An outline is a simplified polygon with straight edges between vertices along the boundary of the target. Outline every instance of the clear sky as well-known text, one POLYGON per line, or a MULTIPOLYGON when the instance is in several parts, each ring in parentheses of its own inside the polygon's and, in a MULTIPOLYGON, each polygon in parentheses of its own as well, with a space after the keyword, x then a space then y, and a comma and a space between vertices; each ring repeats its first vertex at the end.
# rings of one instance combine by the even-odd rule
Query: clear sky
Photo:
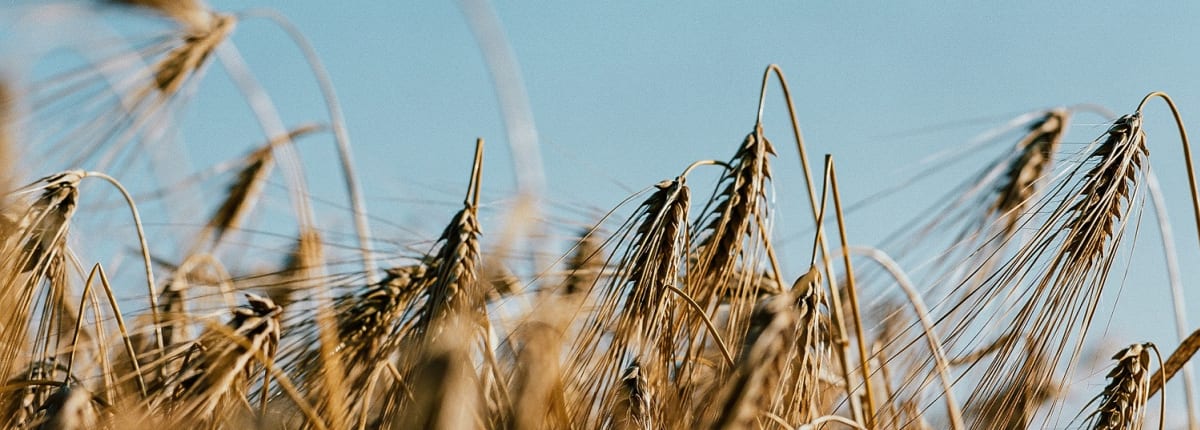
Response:
MULTIPOLYGON (((1123 2, 692 2, 499 2, 494 4, 521 69, 540 139, 550 200, 560 215, 581 221, 576 208, 606 209, 633 191, 673 176, 694 159, 727 159, 753 125, 761 73, 770 62, 782 65, 793 87, 798 113, 812 156, 835 154, 846 200, 855 201, 914 174, 924 157, 952 148, 1024 111, 1091 102, 1120 113, 1131 112, 1144 94, 1157 89, 1171 93, 1194 128, 1200 112, 1199 3, 1179 2, 1170 7, 1149 7, 1123 2)), ((328 64, 342 98, 370 195, 398 201, 454 201, 462 184, 473 139, 479 135, 489 141, 485 200, 506 198, 513 185, 500 113, 483 58, 458 5, 452 2, 329 2, 286 0, 255 3, 281 10, 302 28, 328 64)), ((1124 282, 1118 309, 1102 308, 1108 352, 1132 342, 1153 341, 1169 350, 1177 343, 1167 310, 1170 306, 1156 233, 1148 228, 1138 235, 1137 258, 1124 282)), ((1147 110, 1152 165, 1159 172, 1171 209, 1187 285, 1195 285, 1200 259, 1189 210, 1180 149, 1167 111, 1158 103, 1147 110)), ((779 91, 772 87, 765 117, 767 135, 780 151, 775 167, 779 236, 790 237, 809 230, 801 179, 779 91)), ((265 77, 283 105, 312 103, 314 92, 290 92, 310 82, 283 41, 263 24, 244 23, 236 40, 265 77)), ((943 189, 946 182, 926 182, 854 214, 849 220, 851 241, 872 244, 943 189)), ((1081 114, 1073 121, 1068 143, 1084 143, 1103 134, 1106 127, 1096 115, 1081 114)), ((801 246, 782 249, 785 268, 793 275, 804 269, 808 251, 801 246)), ((1200 292, 1192 291, 1189 310, 1200 313, 1200 292)), ((983 166, 970 163, 952 171, 964 175, 983 166)), ((214 2, 217 7, 237 9, 245 2, 214 2)), ((1128 260, 1117 259, 1118 275, 1128 260)), ((1151 226, 1149 210, 1142 224, 1151 226)))
MULTIPOLYGON (((1131 111, 1145 93, 1158 89, 1172 94, 1188 121, 1200 108, 1200 59, 1195 52, 1200 5, 1191 3, 1161 8, 1114 4, 942 2, 934 6, 816 2, 737 3, 708 1, 658 5, 641 2, 498 2, 494 4, 520 66, 539 134, 550 199, 554 204, 601 209, 610 207, 629 193, 676 174, 692 160, 729 157, 753 124, 762 70, 769 63, 781 64, 792 85, 801 124, 814 159, 831 152, 836 157, 847 200, 855 201, 911 175, 924 157, 956 146, 1020 113, 1056 106, 1093 102, 1119 113, 1131 111)), ((354 4, 294 0, 257 2, 213 1, 215 8, 230 10, 262 6, 281 10, 305 32, 329 67, 343 103, 369 194, 383 199, 452 201, 462 186, 474 138, 483 136, 489 143, 485 183, 493 199, 503 199, 513 184, 500 112, 483 57, 456 2, 358 2, 354 4)), ((295 52, 275 29, 258 20, 241 23, 235 41, 286 113, 294 110, 296 121, 321 115, 317 95, 295 52)), ((1146 111, 1152 163, 1162 176, 1186 269, 1200 262, 1191 224, 1179 145, 1167 111, 1156 103, 1146 111)), ((779 228, 795 231, 804 214, 794 202, 803 188, 780 93, 772 86, 765 115, 766 132, 778 148, 776 187, 783 213, 779 228)), ((887 233, 887 217, 917 209, 924 196, 939 192, 936 183, 850 219, 852 240, 868 242, 887 233)), ((1094 115, 1082 114, 1072 122, 1071 142, 1082 143, 1102 135, 1106 126, 1094 115)), ((1129 287, 1165 297, 1160 287, 1132 278, 1129 287)), ((978 164, 963 166, 961 174, 981 168, 978 164)))
MULTIPOLYGON (((536 122, 553 216, 582 224, 635 191, 676 175, 693 160, 730 157, 753 125, 762 70, 771 62, 781 65, 791 83, 800 121, 815 164, 825 152, 836 156, 845 200, 856 201, 912 175, 926 156, 953 148, 1025 111, 1092 102, 1118 113, 1131 112, 1144 94, 1158 89, 1172 94, 1190 125, 1200 128, 1200 58, 1197 54, 1199 2, 1149 7, 1127 2, 770 2, 500 2, 493 4, 516 57, 536 122)), ((457 3, 403 1, 211 0, 215 9, 235 11, 253 7, 276 8, 298 25, 325 61, 343 104, 362 177, 380 233, 397 244, 434 237, 465 185, 474 138, 487 139, 484 202, 498 206, 511 197, 514 181, 499 107, 483 56, 457 3)), ((261 19, 241 22, 233 39, 290 124, 325 120, 318 91, 297 50, 273 27, 261 19)), ((1176 344, 1156 235, 1149 227, 1138 236, 1137 256, 1124 283, 1119 309, 1102 308, 1106 323, 1111 311, 1111 350, 1132 342, 1153 341, 1170 351, 1176 344)), ((195 165, 229 156, 262 139, 223 76, 213 71, 185 115, 185 128, 195 165)), ((1188 286, 1200 275, 1200 254, 1191 220, 1179 145, 1167 110, 1156 102, 1146 112, 1152 164, 1164 183, 1188 286)), ((765 111, 766 133, 780 152, 775 163, 779 237, 811 235, 798 162, 778 89, 772 85, 765 111)), ((854 213, 849 220, 851 242, 874 243, 943 190, 946 182, 932 180, 854 213)), ((332 155, 322 139, 311 146, 314 193, 340 199, 332 155)), ((1096 115, 1080 114, 1072 123, 1068 144, 1087 143, 1107 128, 1096 115)), ((788 274, 798 275, 808 260, 804 247, 787 246, 783 264, 788 274)), ((1200 313, 1200 291, 1190 292, 1189 310, 1200 313)), ((983 166, 969 163, 949 171, 965 175, 983 166)), ((1149 210, 1142 225, 1152 226, 1149 210)))

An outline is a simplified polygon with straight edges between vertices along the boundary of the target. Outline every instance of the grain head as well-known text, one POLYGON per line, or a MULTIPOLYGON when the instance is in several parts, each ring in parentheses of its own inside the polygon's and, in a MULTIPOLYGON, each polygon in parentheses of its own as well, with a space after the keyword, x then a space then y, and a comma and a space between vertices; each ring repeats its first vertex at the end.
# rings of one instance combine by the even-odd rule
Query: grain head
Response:
POLYGON ((1117 361, 1116 365, 1107 375, 1109 382, 1099 396, 1100 405, 1092 415, 1092 428, 1096 430, 1138 430, 1142 428, 1146 403, 1148 399, 1150 354, 1148 344, 1134 344, 1116 353, 1112 358, 1117 361))

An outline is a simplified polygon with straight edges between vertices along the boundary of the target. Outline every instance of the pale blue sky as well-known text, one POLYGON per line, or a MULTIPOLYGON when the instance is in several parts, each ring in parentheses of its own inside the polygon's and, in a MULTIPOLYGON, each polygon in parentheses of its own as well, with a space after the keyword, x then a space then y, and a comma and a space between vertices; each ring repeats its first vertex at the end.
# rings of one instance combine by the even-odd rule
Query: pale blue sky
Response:
MULTIPOLYGON (((1119 113, 1130 112, 1149 90, 1170 92, 1194 126, 1200 107, 1200 59, 1196 52, 1200 3, 1160 9, 1113 2, 941 2, 921 6, 900 2, 699 2, 648 4, 644 2, 502 2, 494 4, 518 59, 541 138, 550 200, 561 207, 607 208, 635 190, 675 175, 692 160, 729 157, 753 124, 761 72, 768 63, 779 63, 787 73, 813 159, 829 151, 837 157, 844 196, 853 201, 909 175, 922 157, 959 144, 1021 112, 1076 103, 1097 103, 1119 113)), ((327 62, 343 100, 370 195, 394 199, 454 201, 460 190, 474 136, 488 138, 487 198, 501 199, 512 184, 498 109, 483 59, 460 11, 453 2, 361 2, 351 6, 328 2, 290 0, 260 3, 281 10, 303 28, 327 62)), ((1112 312, 1109 341, 1114 349, 1132 342, 1153 341, 1170 349, 1176 344, 1157 240, 1148 211, 1136 261, 1122 292, 1120 309, 1101 308, 1102 321, 1112 312)), ((1167 111, 1157 104, 1147 110, 1152 164, 1160 172, 1172 211, 1186 281, 1197 279, 1200 258, 1188 209, 1180 152, 1167 111)), ((809 227, 800 174, 779 92, 773 86, 766 112, 766 131, 780 152, 776 167, 780 236, 790 236, 809 227)), ((286 89, 308 82, 293 57, 271 55, 287 44, 260 25, 244 23, 237 40, 262 73, 280 80, 271 84, 283 105, 315 101, 313 92, 288 94, 286 89)), ((877 242, 906 213, 943 191, 934 181, 850 217, 852 242, 877 242)), ((1070 142, 1082 143, 1101 135, 1106 128, 1095 115, 1080 114, 1073 123, 1070 142)), ((805 245, 782 250, 788 271, 796 275, 808 259, 805 245)), ((1192 313, 1200 312, 1200 292, 1190 292, 1192 313)), ((954 171, 965 174, 981 167, 977 163, 954 171)), ((216 6, 238 8, 242 2, 218 2, 216 6)))
MULTIPOLYGON (((829 151, 837 158, 846 199, 855 200, 907 176, 923 156, 955 146, 1019 113, 1059 105, 1094 102, 1119 113, 1132 110, 1147 91, 1164 90, 1173 95, 1188 120, 1200 107, 1200 60, 1195 53, 1200 5, 1189 3, 1172 8, 1133 7, 1128 4, 945 2, 932 6, 812 2, 742 3, 712 2, 648 5, 642 2, 498 2, 494 4, 519 62, 541 139, 550 199, 561 205, 607 208, 628 194, 619 184, 636 190, 676 174, 692 160, 729 157, 753 124, 761 72, 768 63, 781 64, 793 86, 799 117, 814 159, 829 151)), ((512 183, 499 111, 484 62, 462 14, 454 2, 358 2, 352 6, 328 2, 288 0, 252 3, 280 10, 302 28, 326 61, 342 99, 369 194, 385 199, 455 201, 463 183, 472 141, 478 135, 490 141, 485 181, 493 199, 502 199, 512 183)), ((263 21, 242 22, 235 40, 283 109, 298 120, 321 114, 311 81, 286 41, 263 21)), ((1190 220, 1178 144, 1166 110, 1156 104, 1146 111, 1153 164, 1160 173, 1172 210, 1185 268, 1200 262, 1190 220)), ((765 117, 767 134, 780 150, 776 170, 783 234, 804 228, 800 175, 780 94, 772 87, 765 117)), ((852 240, 871 242, 887 232, 889 216, 917 208, 906 201, 937 193, 936 183, 850 219, 852 240)), ((1101 136, 1105 128, 1095 116, 1082 114, 1071 124, 1074 143, 1101 136)), ((1165 298, 1157 272, 1152 286, 1132 278, 1129 288, 1165 298)), ((212 2, 217 9, 238 10, 248 2, 212 2)), ((1144 232, 1140 242, 1152 243, 1153 235, 1144 232)), ((958 172, 973 172, 980 165, 968 165, 958 172)))
MULTIPOLYGON (((504 1, 493 4, 519 62, 540 137, 550 202, 557 217, 589 222, 581 213, 608 209, 633 191, 678 174, 692 160, 729 157, 753 125, 762 70, 770 62, 781 65, 789 78, 813 163, 828 151, 837 158, 844 197, 851 202, 908 177, 924 156, 954 147, 1020 113, 1060 105, 1096 103, 1119 113, 1131 111, 1148 91, 1169 91, 1193 127, 1200 127, 1200 59, 1196 51, 1200 2, 1150 8, 1125 2, 941 2, 924 4, 832 2, 524 2, 504 1)), ((274 7, 297 24, 321 54, 339 92, 373 214, 417 231, 376 223, 376 231, 396 245, 435 235, 465 184, 474 138, 488 139, 484 202, 498 206, 514 188, 500 112, 483 57, 455 2, 375 1, 341 2, 304 0, 212 1, 217 10, 274 7)), ((290 124, 324 119, 318 91, 295 48, 265 20, 241 22, 233 39, 290 124)), ((1147 211, 1137 253, 1111 331, 1115 345, 1151 340, 1170 349, 1175 344, 1156 238, 1147 211)), ((184 129, 197 164, 238 154, 261 136, 222 75, 213 72, 186 113, 184 129)), ((1152 161, 1170 203, 1186 281, 1198 279, 1200 258, 1190 216, 1178 142, 1167 111, 1156 103, 1146 111, 1152 161)), ((792 238, 809 227, 801 179, 780 94, 772 85, 765 114, 766 133, 780 151, 775 166, 779 236, 792 238)), ((877 242, 907 214, 942 191, 936 180, 850 216, 852 242, 877 242)), ((326 138, 304 143, 317 195, 341 199, 326 138)), ((1068 143, 1082 143, 1101 135, 1107 127, 1093 114, 1075 118, 1068 143)), ((807 262, 806 248, 789 246, 783 250, 785 270, 796 275, 807 262)), ((1191 292, 1190 310, 1200 313, 1200 293, 1191 292)), ((963 175, 981 167, 977 163, 950 170, 963 175)), ((695 189, 707 191, 709 182, 698 181, 695 189)))

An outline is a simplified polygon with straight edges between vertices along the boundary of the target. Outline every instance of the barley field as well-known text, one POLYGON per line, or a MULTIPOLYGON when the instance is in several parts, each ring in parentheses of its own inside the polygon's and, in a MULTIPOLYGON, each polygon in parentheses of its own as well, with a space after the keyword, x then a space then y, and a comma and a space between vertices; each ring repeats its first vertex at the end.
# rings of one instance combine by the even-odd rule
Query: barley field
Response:
MULTIPOLYGON (((182 0, 16 1, 0 10, 0 373, 0 424, 13 429, 377 429, 1103 429, 1200 428, 1191 358, 1200 347, 1200 329, 1186 317, 1200 238, 1200 204, 1185 125, 1194 95, 1174 99, 1165 89, 1093 88, 1100 100, 1061 100, 1004 115, 983 100, 959 101, 945 88, 921 89, 946 107, 931 117, 914 100, 899 126, 862 116, 888 105, 807 88, 845 58, 739 65, 742 75, 717 77, 694 89, 687 64, 659 65, 693 54, 674 52, 647 36, 613 67, 543 66, 554 43, 526 45, 533 32, 565 26, 574 35, 613 29, 593 22, 519 17, 506 24, 486 0, 428 7, 429 16, 455 12, 462 28, 378 14, 381 4, 336 5, 395 24, 393 36, 329 49, 318 31, 280 10, 182 0), (649 86, 587 88, 541 130, 533 120, 555 81, 575 86, 645 60, 635 83, 649 86), (469 62, 410 57, 403 46, 445 51, 468 43, 469 62), (699 100, 722 104, 721 110, 684 109, 699 100), (856 134, 855 126, 892 131, 884 137, 856 134), (388 104, 349 104, 366 93, 388 104), (537 72, 524 75, 519 61, 528 58, 537 72), (643 116, 636 112, 673 109, 681 113, 643 116)), ((681 23, 704 14, 680 9, 681 23)), ((594 59, 615 47, 597 42, 594 59)), ((548 5, 545 18, 571 11, 548 5)), ((898 99, 911 88, 891 83, 898 99)), ((1180 60, 1183 75, 1198 67, 1180 60)))

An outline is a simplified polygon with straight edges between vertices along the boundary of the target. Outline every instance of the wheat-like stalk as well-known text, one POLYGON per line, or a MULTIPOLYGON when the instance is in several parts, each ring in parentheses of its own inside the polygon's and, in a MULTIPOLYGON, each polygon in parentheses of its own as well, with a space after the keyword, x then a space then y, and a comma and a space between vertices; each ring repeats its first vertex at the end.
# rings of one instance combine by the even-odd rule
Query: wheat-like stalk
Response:
POLYGON ((76 210, 79 194, 78 186, 84 175, 82 171, 69 171, 43 178, 27 188, 28 192, 38 193, 38 197, 29 205, 21 208, 11 236, 7 237, 0 250, 3 260, 0 264, 0 297, 0 301, 8 310, 0 319, 0 375, 12 375, 15 366, 19 366, 28 346, 26 342, 31 331, 37 334, 49 329, 54 316, 48 313, 39 316, 45 320, 42 324, 35 324, 35 297, 44 292, 48 297, 58 296, 56 289, 66 288, 65 271, 66 239, 69 223, 76 210))
POLYGON ((169 97, 177 93, 187 79, 204 65, 212 53, 230 34, 235 26, 236 21, 233 17, 224 15, 216 15, 209 27, 198 33, 187 35, 180 46, 170 52, 154 66, 154 86, 160 93, 162 97, 169 97))
POLYGON ((566 415, 559 359, 563 341, 560 328, 548 323, 536 321, 522 326, 520 334, 521 345, 517 353, 513 381, 513 390, 512 410, 509 416, 509 422, 503 427, 514 430, 527 430, 569 427, 570 423, 566 415))
POLYGON ((1100 405, 1092 415, 1092 428, 1096 430, 1138 430, 1142 428, 1149 391, 1149 373, 1150 357, 1148 344, 1134 344, 1117 352, 1112 358, 1117 361, 1116 365, 1107 375, 1109 382, 1099 396, 1100 405))
MULTIPOLYGON (((633 194, 584 232, 548 246, 579 219, 517 216, 495 235, 482 236, 496 202, 481 203, 483 142, 477 141, 464 197, 433 241, 417 239, 397 220, 398 236, 373 243, 352 165, 345 126, 329 77, 298 28, 274 12, 215 13, 201 0, 99 0, 101 6, 156 15, 172 25, 163 34, 110 49, 101 40, 78 44, 84 68, 51 75, 25 89, 0 84, 0 386, 0 425, 21 429, 146 428, 152 427, 354 429, 378 428, 589 429, 819 429, 834 423, 857 429, 962 428, 1015 429, 1050 423, 1076 395, 1067 380, 1085 378, 1075 371, 1090 345, 1087 338, 1126 230, 1139 221, 1141 180, 1150 168, 1140 109, 1119 119, 1075 158, 1063 163, 1072 108, 1022 114, 955 162, 1005 136, 1017 142, 892 237, 922 272, 913 283, 892 259, 873 256, 895 280, 879 284, 880 273, 856 267, 831 155, 826 157, 826 185, 831 187, 842 252, 831 253, 825 237, 825 192, 818 203, 789 90, 777 65, 766 68, 756 124, 726 161, 697 161, 679 175, 633 194), (295 41, 318 78, 347 180, 357 246, 332 223, 319 223, 304 171, 316 160, 299 160, 292 141, 320 126, 286 130, 268 95, 230 40, 245 18, 267 18, 295 41), (233 161, 232 180, 222 186, 203 173, 181 184, 144 182, 130 144, 183 157, 177 148, 162 149, 175 135, 174 111, 200 88, 199 78, 216 59, 225 67, 269 139, 233 161), (811 259, 798 261, 772 229, 795 220, 775 210, 774 169, 775 150, 762 124, 767 84, 773 72, 783 85, 815 222, 811 259), (116 267, 112 281, 91 254, 119 254, 127 239, 120 230, 103 231, 110 202, 81 202, 80 182, 89 177, 111 182, 133 214, 144 274, 116 267), (256 205, 273 203, 275 173, 283 176, 296 225, 268 223, 260 234, 239 234, 256 205), (713 192, 694 198, 688 173, 701 166, 718 166, 713 192), (147 236, 133 196, 151 201, 152 213, 186 211, 190 218, 157 220, 147 236), (180 197, 205 195, 189 187, 222 191, 200 209, 176 205, 180 197), (73 168, 17 188, 19 170, 59 172, 61 160, 73 168), (916 312, 914 321, 894 298, 896 283, 916 312), (121 286, 144 275, 148 289, 132 295, 121 286), (182 221, 198 227, 181 241, 172 236, 182 221), (29 112, 14 109, 14 93, 28 98, 29 112), (161 188, 130 193, 115 176, 132 185, 161 188), (238 307, 235 292, 246 294, 248 304, 238 307), (397 244, 390 256, 375 246, 397 244), (41 158, 18 161, 18 151, 41 158), (547 240, 522 250, 527 239, 547 240), (838 253, 846 270, 833 270, 838 253)), ((1075 417, 1095 429, 1141 429, 1147 401, 1200 348, 1200 333, 1189 338, 1151 378, 1147 343, 1123 348, 1091 413, 1075 417)), ((541 214, 522 193, 512 213, 541 214)))
POLYGON ((446 429, 480 428, 485 418, 481 415, 479 382, 470 363, 468 343, 460 341, 463 337, 469 338, 476 330, 472 322, 451 317, 452 320, 443 322, 443 336, 433 339, 418 361, 409 379, 395 382, 409 385, 414 400, 399 419, 399 428, 419 428, 435 430, 446 429))
POLYGON ((690 202, 690 192, 683 177, 656 184, 654 193, 643 202, 631 223, 636 223, 622 234, 633 236, 598 301, 600 307, 589 317, 583 330, 572 346, 566 374, 581 386, 571 392, 575 397, 569 404, 576 422, 596 424, 594 410, 604 397, 611 394, 624 369, 637 360, 639 378, 647 378, 652 387, 665 370, 673 365, 675 348, 673 339, 671 288, 675 288, 688 229, 686 219, 690 202), (601 348, 602 338, 610 336, 611 340, 601 348))
POLYGON ((661 423, 656 421, 654 412, 657 408, 655 392, 644 369, 636 362, 632 362, 620 376, 620 383, 613 389, 614 393, 610 397, 612 404, 603 428, 609 428, 615 430, 649 430, 661 428, 661 423))
POLYGON ((423 341, 428 341, 438 336, 441 330, 440 324, 447 318, 470 318, 471 312, 480 309, 484 297, 477 284, 479 276, 480 252, 479 237, 481 232, 477 216, 480 179, 482 164, 482 139, 477 144, 475 161, 463 208, 456 213, 438 239, 438 250, 430 256, 430 280, 423 294, 425 301, 418 317, 415 336, 423 341))
MULTIPOLYGON (((745 138, 720 179, 713 194, 693 225, 696 244, 691 253, 696 263, 689 265, 685 278, 686 290, 710 316, 719 307, 724 308, 727 314, 722 331, 723 340, 735 346, 741 344, 749 323, 749 316, 764 285, 770 290, 778 290, 764 278, 761 262, 769 244, 761 240, 768 233, 760 230, 768 216, 767 192, 771 178, 770 157, 776 154, 759 123, 745 138)), ((696 340, 689 354, 696 355, 702 353, 698 349, 706 345, 710 337, 702 332, 704 314, 690 313, 683 337, 696 340)))
POLYGON ((574 250, 567 261, 565 271, 567 275, 563 281, 560 290, 564 295, 573 296, 590 291, 600 280, 603 275, 605 267, 603 243, 599 236, 591 233, 591 231, 585 231, 575 245, 574 250))
POLYGON ((248 399, 250 379, 255 372, 256 354, 270 359, 274 357, 281 337, 280 319, 281 309, 269 299, 252 294, 247 294, 248 305, 233 310, 233 316, 224 329, 214 329, 205 333, 181 355, 182 365, 178 373, 169 376, 150 403, 152 409, 164 408, 178 422, 197 422, 219 423, 231 418, 228 414, 235 410, 233 406, 248 399))
MULTIPOLYGON (((708 303, 712 298, 724 295, 725 283, 743 253, 743 244, 748 239, 754 239, 751 232, 757 221, 766 216, 768 182, 771 178, 770 157, 776 154, 769 140, 764 137, 761 126, 757 126, 754 132, 747 135, 718 184, 719 189, 709 201, 710 208, 703 210, 695 229, 697 238, 696 251, 698 255, 696 265, 690 269, 689 275, 701 280, 716 278, 710 285, 700 284, 696 287, 708 286, 709 291, 699 290, 694 293, 701 304, 708 303)), ((747 292, 735 295, 750 294, 754 292, 747 292)))
POLYGON ((783 293, 760 302, 751 315, 749 328, 736 372, 726 383, 724 395, 713 410, 719 414, 708 427, 716 429, 746 429, 762 412, 764 406, 769 407, 776 388, 788 364, 788 353, 796 348, 797 322, 798 313, 791 294, 783 293))
MULTIPOLYGON (((987 370, 980 388, 968 401, 968 406, 985 400, 982 393, 999 391, 1001 386, 1013 381, 1027 386, 1044 386, 1055 379, 1057 366, 1030 367, 1043 360, 1056 364, 1064 353, 1074 361, 1093 316, 1117 246, 1124 231, 1125 219, 1139 188, 1138 183, 1147 153, 1139 115, 1127 115, 1115 121, 1088 157, 1095 162, 1090 168, 1076 170, 1079 182, 1070 190, 1064 183, 1053 193, 1052 200, 1062 198, 1043 227, 1035 233, 1031 243, 1021 248, 1013 259, 1006 263, 989 282, 975 306, 1013 294, 1005 289, 1026 282, 1026 272, 1040 273, 1025 290, 1005 333, 1022 333, 1040 340, 1037 346, 1029 350, 1031 360, 1018 360, 1020 337, 1014 336, 998 350, 987 370), (1043 270, 1033 271, 1034 264, 1045 265, 1043 270), (1069 347, 1072 338, 1076 347, 1069 347), (1048 254, 1049 260, 1039 258, 1048 254)), ((981 311, 986 307, 973 307, 966 321, 990 317, 981 311)), ((957 336, 965 326, 960 323, 951 336, 957 336)))
MULTIPOLYGON (((17 151, 14 133, 14 120, 15 98, 9 85, 4 80, 0 79, 0 173, 0 190, 9 190, 13 181, 17 180, 15 169, 17 165, 16 160, 17 151)), ((8 196, 0 197, 0 233, 4 234, 3 238, 8 236, 4 223, 8 220, 4 219, 7 214, 8 196)))
POLYGON ((1049 111, 1039 120, 1029 126, 1029 131, 1017 144, 1018 155, 1012 160, 997 187, 995 201, 989 209, 1002 220, 1004 236, 1010 236, 1019 226, 1020 219, 1035 201, 1040 192, 1039 185, 1046 183, 1045 175, 1053 167, 1054 155, 1066 130, 1069 113, 1061 108, 1049 111))

